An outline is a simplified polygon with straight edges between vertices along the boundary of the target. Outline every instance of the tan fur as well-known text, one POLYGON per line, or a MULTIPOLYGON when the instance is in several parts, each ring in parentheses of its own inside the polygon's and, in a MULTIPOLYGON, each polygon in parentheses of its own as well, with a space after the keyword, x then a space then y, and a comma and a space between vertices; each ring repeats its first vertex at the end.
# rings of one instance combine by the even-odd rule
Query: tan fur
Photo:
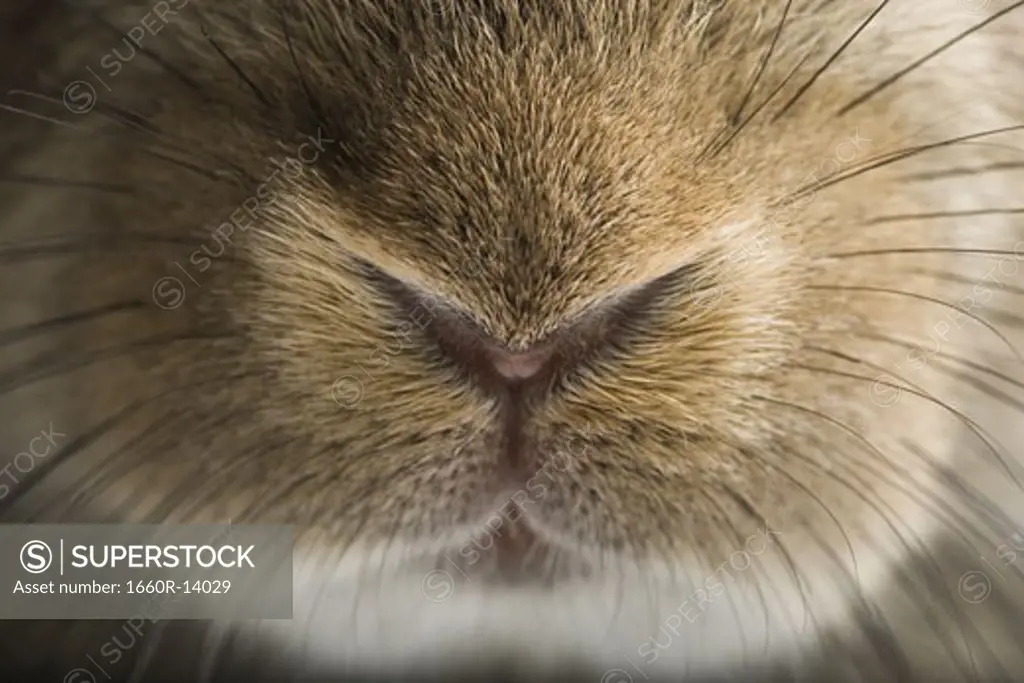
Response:
MULTIPOLYGON (((84 239, 92 248, 0 266, 4 330, 119 301, 141 304, 5 346, 2 405, 4 452, 50 420, 87 445, 0 505, 4 520, 280 521, 297 526, 299 567, 381 566, 380 587, 402 596, 399 564, 430 569, 442 549, 458 548, 502 501, 575 442, 570 462, 526 515, 561 546, 533 606, 560 611, 558 596, 637 574, 620 598, 650 621, 602 642, 566 627, 534 647, 514 611, 473 622, 483 650, 537 664, 530 676, 577 666, 596 682, 607 668, 629 669, 640 645, 715 567, 767 523, 783 544, 738 578, 733 613, 723 600, 687 632, 695 653, 650 663, 651 676, 730 674, 748 667, 780 667, 784 679, 821 653, 825 673, 894 681, 900 667, 870 671, 858 654, 886 616, 915 677, 968 679, 969 650, 982 677, 1020 669, 1024 655, 1003 621, 971 631, 983 607, 957 597, 961 560, 939 561, 938 574, 913 586, 914 557, 948 541, 988 554, 1021 524, 1022 497, 974 429, 1001 441, 1009 461, 1020 460, 1020 413, 988 387, 1020 392, 965 362, 1021 380, 1017 356, 982 320, 1020 342, 1020 215, 880 220, 895 216, 1021 208, 1018 132, 927 150, 830 186, 826 181, 901 150, 1022 123, 1021 9, 948 49, 843 114, 843 105, 986 17, 957 2, 892 3, 781 117, 774 117, 873 9, 873 3, 798 0, 740 118, 772 99, 717 155, 705 151, 726 139, 782 16, 784 2, 313 1, 290 2, 286 30, 274 3, 217 0, 186 8, 144 45, 176 72, 138 53, 97 94, 100 106, 84 116, 63 109, 59 91, 120 41, 74 13, 60 19, 75 37, 45 80, 25 87, 59 98, 51 103, 14 92, 6 104, 75 124, 72 131, 5 112, 7 172, 124 185, 129 194, 63 188, 3 187, 5 246, 84 239), (658 281, 656 297, 627 309, 614 342, 514 407, 444 356, 415 319, 460 313, 509 350, 524 349, 658 281), (220 250, 213 232, 263 186, 273 192, 256 221, 202 271, 188 259, 202 247, 220 250), (332 140, 294 182, 270 179, 269 158, 290 155, 311 136, 332 140), (374 283, 365 263, 430 299, 414 315, 374 283), (944 466, 1012 521, 995 523, 938 474, 944 466), (936 626, 896 604, 926 596, 953 623, 936 626), (165 311, 152 301, 165 276, 184 284, 184 305, 165 311), (940 320, 952 331, 925 363, 907 349, 928 348, 940 320), (914 175, 1000 164, 1009 167, 932 181, 914 175), (509 411, 518 414, 519 452, 508 464, 509 411), (101 109, 108 104, 138 115, 158 134, 101 109), (859 251, 940 247, 948 251, 856 256, 859 251), (759 633, 762 608, 772 618, 762 650, 759 633), (858 616, 862 599, 886 615, 858 616), (994 263, 1014 273, 984 280, 994 263)), ((452 656, 412 654, 421 642, 446 642, 441 616, 436 634, 386 630, 387 652, 360 647, 339 629, 338 667, 376 672, 440 671, 469 657, 452 635, 452 656)), ((473 589, 485 611, 512 599, 485 568, 473 589)), ((134 3, 101 3, 110 22, 128 28, 152 8, 134 3)), ((309 641, 301 617, 259 643, 309 641)), ((1019 602, 1024 586, 1014 577, 1006 592, 1019 602)), ((427 604, 407 608, 431 624, 427 604)))

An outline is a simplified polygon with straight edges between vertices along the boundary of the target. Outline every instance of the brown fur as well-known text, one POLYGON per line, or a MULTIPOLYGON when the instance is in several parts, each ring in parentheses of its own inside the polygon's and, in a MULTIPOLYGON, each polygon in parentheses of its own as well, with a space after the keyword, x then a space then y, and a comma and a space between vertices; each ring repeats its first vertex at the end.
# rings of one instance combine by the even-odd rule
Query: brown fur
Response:
MULTIPOLYGON (((1020 334, 1020 276, 1009 277, 940 352, 963 360, 907 365, 907 345, 922 345, 997 259, 954 250, 1012 251, 1024 232, 1015 216, 878 220, 884 217, 1020 207, 1020 169, 964 174, 953 184, 913 179, 914 174, 1019 161, 1014 132, 924 152, 832 185, 816 183, 899 150, 1022 123, 1012 88, 1024 75, 1012 52, 1001 57, 1002 70, 981 70, 979 50, 1010 49, 1023 9, 924 64, 844 114, 836 113, 880 81, 983 19, 951 5, 933 12, 893 2, 781 116, 776 115, 872 9, 870 2, 797 1, 752 94, 746 95, 782 16, 784 2, 599 1, 295 2, 281 16, 273 3, 216 1, 190 6, 144 44, 164 65, 140 53, 125 63, 88 115, 64 110, 59 91, 120 40, 74 12, 60 18, 76 38, 33 90, 59 98, 51 103, 15 92, 5 103, 80 126, 72 131, 5 112, 7 173, 86 180, 118 188, 3 187, 5 246, 65 244, 68 252, 0 258, 5 331, 122 301, 126 308, 52 328, 4 347, 3 448, 51 420, 76 441, 0 504, 4 520, 271 521, 296 524, 302 549, 338 553, 351 543, 437 537, 486 516, 496 497, 542 468, 567 437, 585 446, 536 513, 583 557, 654 557, 713 565, 766 520, 782 533, 794 575, 852 571, 853 555, 920 554, 950 534, 985 553, 1014 529, 978 513, 955 529, 940 504, 962 505, 936 472, 951 465, 1004 515, 1020 515, 1020 491, 1007 491, 995 457, 948 407, 951 402, 1020 457, 1017 410, 966 362, 1020 379, 1013 355, 983 319, 1012 341, 1020 334), (604 316, 585 362, 563 367, 525 395, 484 387, 438 347, 426 317, 461 316, 508 349, 525 349, 592 315, 604 316), (213 231, 264 184, 275 196, 203 273, 188 258, 202 247, 219 250, 213 231), (317 133, 332 140, 295 182, 269 181, 268 158, 287 155, 317 133), (185 303, 171 311, 153 304, 155 282, 167 275, 182 281, 185 303), (382 280, 432 298, 418 309, 390 295, 382 280), (738 122, 771 95, 771 103, 717 153, 738 122), (855 256, 856 251, 936 247, 949 251, 855 256)), ((924 595, 957 616, 921 637, 917 617, 896 617, 890 650, 906 651, 914 675, 968 674, 930 654, 940 645, 961 666, 968 656, 947 638, 964 638, 986 676, 1024 662, 999 620, 976 633, 955 592, 961 565, 945 560, 936 575, 898 594, 924 595)), ((823 636, 827 665, 853 661, 882 621, 878 614, 823 636)), ((124 30, 151 8, 140 3, 101 3, 103 16, 124 30)), ((874 681, 902 670, 883 657, 874 681)), ((864 599, 885 610, 875 585, 864 599)))

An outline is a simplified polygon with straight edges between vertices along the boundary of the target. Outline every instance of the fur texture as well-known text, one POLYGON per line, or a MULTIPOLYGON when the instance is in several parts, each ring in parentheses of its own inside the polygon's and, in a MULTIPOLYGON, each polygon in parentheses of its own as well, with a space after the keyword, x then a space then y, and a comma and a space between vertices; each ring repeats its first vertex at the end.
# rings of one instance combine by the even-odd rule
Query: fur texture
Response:
MULTIPOLYGON (((5 98, 2 285, 2 447, 12 453, 51 421, 69 440, 0 499, 2 521, 288 522, 297 528, 295 620, 257 624, 155 625, 113 670, 147 680, 181 674, 163 659, 195 647, 193 677, 229 674, 270 654, 284 668, 275 677, 452 675, 469 671, 601 681, 778 675, 781 680, 990 680, 1024 671, 1024 648, 1016 631, 1024 586, 1002 548, 1024 547, 1019 343, 1024 243, 1021 189, 1021 10, 1005 2, 886 2, 779 1, 571 0, 176 2, 108 2, 57 11, 37 29, 61 55, 5 98), (479 337, 511 352, 552 344, 555 359, 532 381, 513 386, 484 377, 459 338, 479 337), (976 569, 996 582, 978 603, 976 569), (141 47, 117 34, 143 25, 141 47)), ((49 661, 18 652, 26 666, 63 671, 105 639, 110 625, 33 625, 62 655, 49 661)))

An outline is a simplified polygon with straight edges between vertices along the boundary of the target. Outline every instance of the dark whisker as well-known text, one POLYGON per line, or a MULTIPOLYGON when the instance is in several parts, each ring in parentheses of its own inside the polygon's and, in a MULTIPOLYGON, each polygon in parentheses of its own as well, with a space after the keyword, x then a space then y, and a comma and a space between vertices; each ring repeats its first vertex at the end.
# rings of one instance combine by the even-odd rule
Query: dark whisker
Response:
POLYGON ((55 118, 50 117, 6 104, 0 103, 0 109, 5 111, 35 119, 73 130, 85 130, 80 126, 55 118))
MULTIPOLYGON (((980 283, 976 279, 967 277, 950 272, 916 268, 912 268, 907 270, 910 273, 932 277, 941 280, 967 285, 972 287, 980 283)), ((1018 295, 1024 296, 1024 287, 997 281, 992 284, 1002 290, 1018 295)), ((1015 275, 1016 271, 1008 275, 1010 276, 1015 275)))
MULTIPOLYGON (((293 434, 259 444, 259 452, 250 452, 249 457, 221 463, 214 469, 208 466, 196 471, 196 478, 187 478, 176 487, 168 491, 162 502, 147 515, 147 522, 157 524, 166 523, 167 519, 176 511, 181 513, 181 518, 187 520, 213 502, 227 488, 237 481, 240 473, 252 467, 259 462, 261 455, 282 453, 287 446, 294 443, 297 439, 293 434), (182 507, 181 502, 190 498, 195 502, 182 507)), ((225 423, 245 417, 252 413, 243 406, 226 415, 220 422, 225 423)), ((123 504, 126 509, 131 509, 145 499, 145 492, 140 491, 137 496, 125 500, 123 504)), ((117 481, 118 475, 132 471, 130 466, 123 471, 115 474, 111 481, 117 481)), ((268 495, 270 502, 278 501, 286 499, 268 495)), ((234 521, 242 522, 248 517, 239 517, 234 521)), ((258 373, 248 373, 252 378, 258 373)), ((236 378, 241 379, 244 375, 236 378)))
POLYGON ((202 34, 207 41, 234 72, 250 89, 256 97, 266 108, 270 109, 270 101, 250 77, 245 72, 238 63, 227 54, 211 35, 205 21, 202 20, 202 16, 199 9, 195 9, 196 14, 200 16, 200 27, 202 34))
POLYGON ((163 347, 180 343, 208 341, 231 338, 225 334, 203 333, 161 335, 133 342, 95 350, 71 359, 66 359, 67 349, 44 354, 27 362, 19 369, 0 374, 0 395, 7 394, 34 383, 133 353, 140 350, 163 347))
POLYGON ((853 42, 873 21, 885 8, 891 0, 883 0, 872 12, 853 32, 812 76, 782 108, 773 118, 772 121, 778 121, 814 84, 825 72, 845 51, 853 42))
MULTIPOLYGON (((973 525, 966 517, 951 506, 942 496, 918 494, 899 483, 898 479, 888 484, 907 495, 942 521, 956 521, 959 525, 957 534, 964 542, 968 542, 966 537, 959 529, 973 531, 973 525)), ((849 426, 819 411, 790 402, 764 397, 754 397, 760 400, 774 403, 778 405, 809 414, 834 425, 859 442, 893 470, 898 471, 909 481, 914 480, 906 468, 901 467, 865 437, 849 426)), ((882 474, 876 470, 874 474, 882 479, 882 474)), ((815 349, 825 351, 825 349, 815 349)))
POLYGON ((142 300, 129 300, 110 304, 85 311, 80 311, 59 316, 43 321, 12 328, 0 329, 0 347, 20 341, 42 333, 52 332, 82 322, 93 320, 110 314, 143 308, 147 308, 152 305, 142 300))
POLYGON ((897 178, 896 180, 903 181, 926 181, 965 176, 971 176, 986 173, 1005 171, 1024 170, 1024 162, 1006 162, 991 164, 974 168, 955 168, 938 171, 909 174, 897 178))
MULTIPOLYGON (((121 126, 131 128, 152 134, 157 134, 161 132, 140 115, 104 101, 94 101, 92 111, 121 126)), ((8 95, 17 95, 60 106, 65 107, 63 100, 59 97, 22 89, 13 89, 8 91, 8 95)))
POLYGON ((827 258, 835 259, 850 258, 865 256, 906 255, 948 253, 968 255, 1001 256, 1012 256, 1018 259, 1024 259, 1024 255, 1008 250, 982 249, 974 249, 951 247, 926 247, 918 248, 903 248, 868 250, 860 250, 848 252, 839 252, 826 255, 827 258))
POLYGON ((33 476, 25 480, 13 491, 14 495, 0 499, 0 514, 32 490, 55 468, 79 455, 113 428, 150 404, 182 391, 193 390, 212 384, 233 380, 233 377, 213 377, 197 382, 193 381, 161 392, 153 396, 133 402, 91 428, 85 433, 75 438, 67 445, 61 448, 55 456, 37 464, 33 471, 33 476))
POLYGON ((1018 215, 1024 215, 1024 208, 1003 208, 1001 209, 986 209, 938 212, 911 214, 899 214, 870 218, 864 221, 865 226, 915 220, 931 220, 949 218, 1018 215))
POLYGON ((822 181, 801 187, 780 203, 785 203, 813 191, 836 185, 846 180, 932 150, 969 141, 1020 130, 1024 130, 1024 125, 1014 125, 962 136, 938 142, 908 148, 869 159, 845 173, 838 173, 822 181))
POLYGON ((873 378, 832 369, 800 364, 789 364, 792 368, 831 375, 889 387, 898 391, 905 391, 925 400, 952 414, 980 439, 998 460, 1002 468, 1019 487, 1024 488, 1023 484, 1003 455, 988 438, 985 431, 973 420, 955 408, 923 391, 913 388, 908 381, 906 385, 893 384, 883 378, 892 374, 874 364, 827 349, 820 349, 821 352, 840 358, 849 362, 875 368, 885 374, 881 377, 873 378))
POLYGON ((306 80, 304 72, 300 64, 296 54, 294 45, 289 28, 288 18, 282 8, 279 12, 280 23, 294 69, 304 93, 306 97, 307 104, 315 120, 324 124, 327 120, 319 101, 314 95, 309 85, 306 80))
MULTIPOLYGON (((176 79, 197 95, 203 100, 208 102, 212 99, 199 83, 150 49, 138 45, 139 52, 176 79)), ((97 25, 106 30, 121 40, 125 37, 125 32, 114 25, 96 10, 90 7, 86 7, 68 0, 64 0, 64 4, 81 12, 97 25)))
POLYGON ((779 84, 754 110, 740 125, 736 127, 726 140, 715 149, 711 156, 717 156, 729 146, 743 131, 775 98, 789 83, 796 74, 799 73, 803 66, 814 52, 811 47, 783 80, 779 84))
MULTIPOLYGON (((170 237, 165 235, 126 231, 122 233, 99 233, 78 235, 72 238, 59 237, 47 240, 28 241, 22 244, 0 244, 0 264, 9 264, 59 256, 75 255, 92 252, 143 250, 155 245, 166 246, 179 246, 197 248, 208 235, 195 234, 181 237, 170 237)), ((237 257, 225 253, 217 260, 230 261, 238 261, 237 257)))
MULTIPOLYGON (((865 437, 855 430, 837 419, 817 410, 788 401, 771 398, 755 394, 754 399, 800 412, 822 420, 839 429, 860 443, 877 456, 880 461, 894 467, 893 461, 865 437)), ((902 539, 902 535, 889 520, 887 516, 875 509, 895 534, 902 539)), ((871 486, 860 477, 853 475, 867 490, 872 490, 871 486)), ((857 492, 857 496, 868 502, 864 494, 857 492)), ((900 485, 899 488, 910 495, 910 492, 900 485)), ((904 542, 906 548, 909 552, 911 548, 904 542)), ((849 546, 852 554, 852 545, 849 546)), ((813 459, 807 459, 813 463, 813 459)), ((820 465, 815 465, 822 469, 820 465)), ((846 543, 850 543, 848 538, 846 543)))
MULTIPOLYGON (((56 511, 57 518, 72 518, 83 509, 83 503, 91 502, 102 497, 112 483, 109 472, 123 452, 138 452, 140 446, 150 434, 150 428, 156 425, 154 421, 109 453, 104 453, 103 458, 89 469, 89 474, 78 481, 74 490, 57 492, 56 500, 48 501, 42 505, 43 509, 56 511), (61 507, 57 508, 59 502, 61 507)), ((161 411, 159 424, 165 426, 185 411, 179 409, 175 411, 161 411)), ((180 390, 184 390, 190 387, 184 386, 180 390)))
POLYGON ((8 175, 0 176, 0 183, 28 185, 39 187, 45 187, 71 189, 84 189, 113 194, 134 195, 136 190, 132 186, 83 180, 26 175, 8 175))
POLYGON ((852 101, 839 110, 836 115, 841 116, 867 101, 911 72, 975 32, 998 20, 1012 11, 1024 6, 1024 0, 1019 0, 1013 4, 1001 10, 955 37, 919 59, 907 67, 897 72, 852 101))
MULTIPOLYGON (((825 421, 840 429, 869 449, 881 460, 896 469, 894 463, 887 457, 871 442, 851 427, 819 411, 787 401, 758 396, 754 398, 783 407, 799 411, 825 421)), ((940 497, 923 497, 897 483, 893 482, 895 486, 940 519, 939 512, 943 512, 970 528, 965 519, 940 497), (933 502, 938 504, 941 510, 936 508, 933 502)), ((908 554, 913 555, 914 551, 902 532, 898 529, 889 516, 885 515, 864 495, 854 490, 855 494, 875 509, 893 534, 898 538, 908 554)), ((916 545, 921 556, 925 558, 931 571, 931 576, 941 584, 943 575, 942 568, 925 543, 918 537, 916 545)), ((894 518, 898 517, 896 511, 886 503, 880 495, 876 494, 880 503, 886 507, 894 518)), ((855 477, 869 492, 873 488, 860 477, 855 477)), ((966 543, 966 538, 963 533, 957 533, 966 543)))
MULTIPOLYGON (((843 538, 849 552, 855 574, 859 572, 859 565, 851 539, 837 516, 824 502, 819 495, 813 492, 809 487, 794 476, 784 468, 773 462, 773 467, 789 481, 803 492, 821 508, 836 526, 843 538)), ((792 456, 823 472, 828 472, 820 463, 811 458, 794 452, 792 456)), ((835 477, 843 486, 859 497, 863 497, 862 493, 858 492, 851 484, 840 477, 835 477)), ((874 505, 869 501, 865 500, 870 505, 874 505)))
POLYGON ((122 421, 136 411, 141 410, 145 402, 134 403, 96 425, 84 434, 74 438, 69 444, 60 449, 58 457, 48 458, 37 466, 34 471, 34 476, 25 480, 13 491, 13 495, 0 500, 0 512, 12 506, 27 494, 53 469, 60 463, 70 459, 83 451, 122 421))
MULTIPOLYGON (((137 113, 104 101, 99 101, 94 104, 93 112, 123 128, 128 128, 152 137, 169 151, 192 156, 197 152, 193 149, 187 149, 186 146, 195 147, 190 142, 178 136, 173 136, 159 128, 137 113)), ((140 152, 152 157, 189 170, 214 181, 222 181, 215 170, 207 169, 166 155, 148 148, 141 148, 140 152)), ((54 104, 64 104, 60 98, 36 92, 14 89, 8 93, 19 95, 54 104)), ((252 178, 236 165, 217 156, 208 157, 223 164, 241 175, 252 178)), ((90 136, 97 134, 122 139, 123 131, 88 131, 90 136)), ((75 130, 86 131, 82 127, 74 126, 75 130)))
POLYGON ((217 170, 211 170, 171 156, 150 150, 139 150, 144 154, 191 172, 197 175, 217 183, 228 183, 225 179, 217 174, 217 170))
MULTIPOLYGON (((694 163, 698 163, 709 149, 713 147, 722 136, 726 134, 729 128, 737 126, 750 99, 755 91, 774 52, 788 17, 793 0, 787 0, 781 17, 769 46, 760 60, 754 76, 750 85, 743 98, 734 113, 729 116, 727 123, 708 143, 697 156, 694 163)), ((716 154, 726 147, 728 141, 717 150, 716 154)))
POLYGON ((1024 326, 1024 316, 1008 311, 993 308, 989 310, 988 315, 995 322, 999 324, 1019 328, 1024 326))
MULTIPOLYGON (((936 358, 946 359, 1003 381, 1020 389, 1024 389, 1024 382, 992 368, 946 351, 934 353, 930 358, 936 358)), ((890 344, 910 350, 920 349, 919 345, 885 335, 868 332, 858 332, 857 336, 890 344)))
POLYGON ((750 86, 736 111, 730 119, 734 126, 740 119, 744 110, 757 86, 775 50, 784 28, 793 2, 793 0, 787 0, 785 7, 770 44, 759 64, 757 70, 750 86))
MULTIPOLYGON (((986 529, 996 536, 1005 535, 1007 529, 1013 529, 1016 525, 1016 521, 984 494, 956 471, 955 466, 945 465, 936 465, 931 455, 925 452, 914 441, 903 439, 901 444, 928 466, 936 470, 948 488, 955 493, 957 500, 966 504, 982 523, 986 529)), ((978 532, 983 538, 984 534, 978 532)))
MULTIPOLYGON (((702 491, 697 494, 702 498, 715 510, 724 522, 724 535, 731 536, 737 547, 743 547, 745 539, 733 521, 732 516, 726 506, 719 502, 718 498, 709 491, 702 491)), ((770 613, 762 586, 759 581, 754 587, 758 595, 764 615, 763 627, 767 633, 770 628, 770 613)), ((736 624, 742 623, 735 601, 730 598, 728 603, 736 624)), ((745 633, 740 629, 739 638, 742 651, 747 652, 749 645, 745 633)), ((733 501, 737 499, 733 496, 728 496, 729 500, 733 501)), ((713 487, 719 490, 723 487, 713 487)))
POLYGON ((991 385, 987 382, 968 373, 951 367, 940 362, 935 365, 936 370, 947 376, 957 379, 973 387, 980 392, 1002 404, 1012 406, 1019 412, 1024 413, 1024 402, 991 385))
POLYGON ((1020 362, 1024 364, 1024 359, 1011 342, 994 326, 975 314, 940 299, 912 292, 879 287, 860 286, 824 285, 808 285, 808 289, 828 291, 847 291, 862 292, 903 296, 932 303, 961 313, 971 318, 986 328, 994 334, 1007 346, 1020 362))
MULTIPOLYGON (((810 608, 809 598, 806 592, 806 583, 804 579, 804 574, 800 572, 784 539, 779 538, 779 552, 790 575, 796 583, 800 592, 805 619, 800 629, 806 628, 806 617, 813 612, 810 608)), ((768 529, 769 521, 746 496, 725 482, 721 482, 719 486, 725 494, 729 497, 750 517, 768 529)), ((779 592, 774 581, 769 577, 765 577, 778 596, 779 592)), ((839 532, 843 533, 841 527, 839 532)))

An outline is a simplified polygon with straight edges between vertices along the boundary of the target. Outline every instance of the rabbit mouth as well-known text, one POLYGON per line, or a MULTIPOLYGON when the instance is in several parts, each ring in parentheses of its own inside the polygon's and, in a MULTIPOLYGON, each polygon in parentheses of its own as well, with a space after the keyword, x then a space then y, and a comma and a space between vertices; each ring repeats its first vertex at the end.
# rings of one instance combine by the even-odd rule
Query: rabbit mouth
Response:
POLYGON ((587 572, 587 564, 576 554, 564 548, 525 515, 524 511, 515 503, 510 501, 492 514, 478 533, 456 550, 442 555, 440 561, 451 566, 467 580, 503 586, 529 585, 534 587, 554 585, 587 572))

